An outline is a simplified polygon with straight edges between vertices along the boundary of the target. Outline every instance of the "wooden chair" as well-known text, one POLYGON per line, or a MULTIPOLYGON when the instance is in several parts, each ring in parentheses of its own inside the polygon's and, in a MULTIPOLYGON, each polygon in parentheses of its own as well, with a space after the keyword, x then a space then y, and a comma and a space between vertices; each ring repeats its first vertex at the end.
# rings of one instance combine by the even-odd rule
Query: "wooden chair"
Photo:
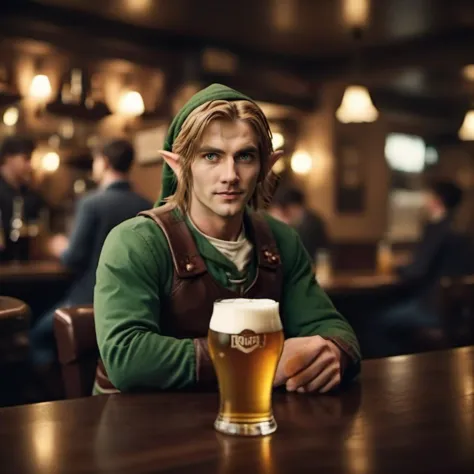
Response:
POLYGON ((66 398, 77 398, 91 395, 99 353, 96 340, 93 306, 62 307, 55 312, 54 323, 54 329, 66 398))

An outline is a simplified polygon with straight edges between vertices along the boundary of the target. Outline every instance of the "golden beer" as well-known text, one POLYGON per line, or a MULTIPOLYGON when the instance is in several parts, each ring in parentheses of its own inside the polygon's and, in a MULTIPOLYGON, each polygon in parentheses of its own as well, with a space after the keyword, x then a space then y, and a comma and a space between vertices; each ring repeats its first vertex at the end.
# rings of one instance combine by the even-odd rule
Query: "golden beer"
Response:
POLYGON ((272 410, 272 392, 274 376, 283 346, 284 338, 278 308, 278 303, 272 300, 264 299, 251 300, 243 299, 221 300, 215 303, 208 336, 210 354, 215 368, 219 385, 220 399, 220 410, 214 425, 217 430, 228 434, 249 435, 264 435, 274 432, 277 427, 272 410))

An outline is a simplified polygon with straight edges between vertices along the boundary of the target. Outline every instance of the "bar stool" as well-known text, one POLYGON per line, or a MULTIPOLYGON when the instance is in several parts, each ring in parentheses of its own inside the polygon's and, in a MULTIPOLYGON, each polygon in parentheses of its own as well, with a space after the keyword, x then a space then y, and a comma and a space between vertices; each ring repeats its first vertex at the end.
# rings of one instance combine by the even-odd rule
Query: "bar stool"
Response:
POLYGON ((30 309, 28 305, 22 301, 12 297, 0 296, 0 364, 11 363, 25 360, 28 355, 28 350, 29 346, 28 339, 28 331, 30 320, 30 309))
POLYGON ((31 312, 29 306, 21 300, 12 297, 0 296, 0 377, 2 381, 2 389, 0 392, 0 405, 7 405, 19 402, 21 395, 20 393, 25 382, 27 371, 27 365, 29 350, 29 343, 28 332, 31 312))

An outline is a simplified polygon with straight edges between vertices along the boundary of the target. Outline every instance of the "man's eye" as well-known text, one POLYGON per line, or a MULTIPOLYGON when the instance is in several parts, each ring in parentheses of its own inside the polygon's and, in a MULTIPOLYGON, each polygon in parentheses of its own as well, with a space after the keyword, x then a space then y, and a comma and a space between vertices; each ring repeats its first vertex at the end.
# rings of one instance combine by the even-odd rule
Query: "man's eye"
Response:
POLYGON ((218 157, 216 153, 206 153, 204 156, 205 159, 209 161, 215 161, 218 157))
POLYGON ((247 153, 242 153, 244 154, 239 155, 237 159, 244 162, 251 161, 253 157, 251 154, 247 153))

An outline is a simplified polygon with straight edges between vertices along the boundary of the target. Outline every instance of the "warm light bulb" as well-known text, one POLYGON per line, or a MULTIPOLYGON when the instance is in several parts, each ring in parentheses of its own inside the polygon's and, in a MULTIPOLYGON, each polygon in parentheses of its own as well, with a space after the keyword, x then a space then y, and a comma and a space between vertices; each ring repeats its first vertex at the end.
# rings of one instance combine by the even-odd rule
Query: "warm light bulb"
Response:
POLYGON ((458 133, 459 138, 464 141, 474 141, 474 109, 467 111, 464 120, 458 133))
POLYGON ((143 99, 140 93, 136 91, 127 91, 122 94, 119 101, 118 108, 118 112, 123 115, 130 116, 139 116, 143 114, 145 110, 143 99))
POLYGON ((69 119, 64 121, 64 122, 60 124, 60 134, 61 134, 63 138, 68 140, 73 138, 75 131, 74 123, 72 119, 69 119))
POLYGON ((18 122, 19 116, 19 109, 16 107, 9 107, 4 113, 3 117, 3 121, 5 125, 10 126, 14 126, 18 122))
POLYGON ((368 21, 369 16, 370 4, 369 0, 343 0, 343 16, 345 25, 352 27, 362 27, 366 25, 368 21))
POLYGON ((41 168, 45 171, 49 172, 53 172, 57 170, 59 166, 60 162, 60 158, 58 154, 55 152, 48 152, 42 157, 41 162, 41 168))
POLYGON ((52 92, 51 85, 48 76, 44 75, 36 75, 33 79, 30 86, 29 95, 33 98, 37 100, 45 100, 49 98, 52 92))
POLYGON ((280 133, 278 132, 274 132, 276 133, 272 133, 272 145, 274 150, 276 150, 283 147, 283 146, 285 142, 284 136, 280 133))
POLYGON ((307 153, 302 151, 299 151, 294 154, 291 159, 291 167, 294 172, 298 174, 308 174, 312 167, 312 160, 311 156, 307 153))
POLYGON ((336 110, 336 116, 339 121, 343 123, 348 123, 353 122, 357 123, 366 122, 372 122, 376 120, 378 116, 378 111, 374 106, 367 88, 360 86, 352 85, 346 88, 340 107, 336 110))
POLYGON ((466 65, 463 69, 462 72, 465 79, 470 81, 474 81, 474 64, 468 64, 470 65, 466 65))
POLYGON ((146 13, 152 5, 152 0, 126 0, 126 5, 131 12, 142 13, 146 13))

